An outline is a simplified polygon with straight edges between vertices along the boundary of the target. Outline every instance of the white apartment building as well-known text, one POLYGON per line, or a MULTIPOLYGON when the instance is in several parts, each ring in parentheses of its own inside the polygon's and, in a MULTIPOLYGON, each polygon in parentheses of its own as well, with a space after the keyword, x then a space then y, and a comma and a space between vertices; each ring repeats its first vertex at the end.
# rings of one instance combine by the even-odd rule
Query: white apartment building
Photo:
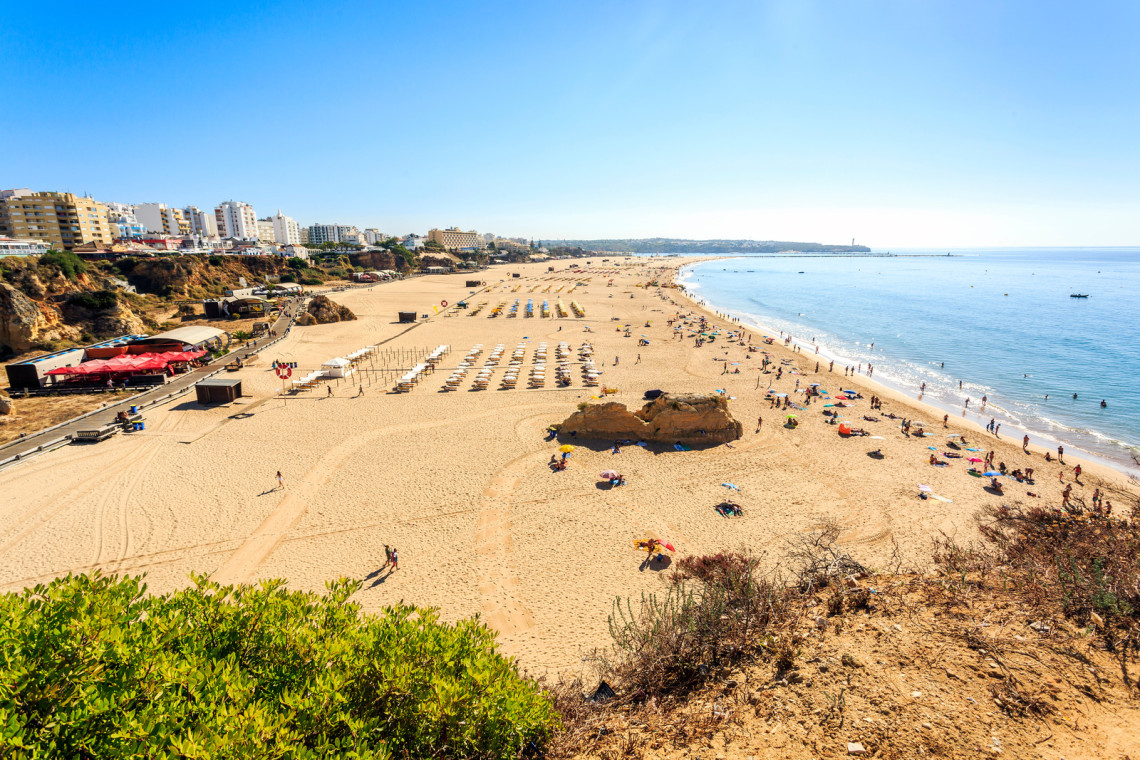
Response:
POLYGON ((219 235, 224 238, 229 238, 245 240, 258 240, 258 230, 257 219, 252 206, 243 202, 236 202, 231 200, 219 204, 215 209, 215 216, 219 235))
POLYGON ((182 210, 184 218, 190 223, 192 234, 204 238, 219 238, 217 222, 215 215, 191 205, 186 207, 182 210))
POLYGON ((134 211, 135 218, 145 227, 147 232, 172 236, 182 236, 190 234, 191 228, 189 221, 185 219, 181 209, 171 208, 162 203, 146 203, 135 206, 134 211))
POLYGON ((326 225, 319 224, 308 227, 309 243, 315 245, 319 245, 328 242, 357 242, 346 240, 350 236, 360 236, 359 230, 355 227, 343 225, 326 225))
POLYGON ((269 218, 273 225, 274 241, 280 245, 296 245, 301 243, 301 228, 297 221, 281 213, 279 208, 276 215, 269 218))
POLYGON ((262 242, 275 242, 274 224, 268 217, 267 219, 257 220, 258 236, 258 240, 262 242))
POLYGON ((370 245, 376 245, 382 242, 386 239, 385 235, 375 228, 368 228, 364 230, 364 238, 366 243, 370 245))

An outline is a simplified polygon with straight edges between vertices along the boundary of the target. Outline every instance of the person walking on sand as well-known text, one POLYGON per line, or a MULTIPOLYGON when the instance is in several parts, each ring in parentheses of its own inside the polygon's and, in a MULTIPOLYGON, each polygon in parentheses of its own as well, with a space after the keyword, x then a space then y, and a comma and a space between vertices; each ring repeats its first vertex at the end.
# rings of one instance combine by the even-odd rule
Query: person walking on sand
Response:
POLYGON ((391 572, 395 572, 398 568, 398 557, 397 550, 394 546, 391 551, 390 558, 390 562, 391 572))
POLYGON ((1082 468, 1079 463, 1074 469, 1074 480, 1080 484, 1080 477, 1082 472, 1082 468))
POLYGON ((944 414, 944 418, 943 420, 944 424, 944 428, 948 428, 948 414, 944 414))
POLYGON ((1000 437, 999 433, 1000 429, 1000 423, 999 423, 995 426, 994 431, 995 438, 996 437, 1000 437))
POLYGON ((1064 463, 1063 458, 1063 454, 1064 450, 1063 445, 1059 445, 1057 450, 1058 452, 1058 461, 1063 465, 1064 463))
POLYGON ((392 561, 392 549, 388 544, 384 544, 385 562, 382 568, 386 568, 390 566, 392 561))
POLYGON ((281 471, 277 471, 276 473, 277 489, 284 489, 284 480, 281 471))
POLYGON ((333 396, 333 391, 331 385, 327 386, 326 385, 327 393, 327 397, 329 397, 333 396))
POLYGON ((360 397, 364 395, 364 391, 363 386, 362 384, 358 386, 358 390, 357 397, 360 397))
POLYGON ((758 416, 756 431, 758 434, 762 426, 762 415, 758 416))
POLYGON ((1028 435, 1023 436, 1023 451, 1027 451, 1027 448, 1029 444, 1029 440, 1030 440, 1028 435))

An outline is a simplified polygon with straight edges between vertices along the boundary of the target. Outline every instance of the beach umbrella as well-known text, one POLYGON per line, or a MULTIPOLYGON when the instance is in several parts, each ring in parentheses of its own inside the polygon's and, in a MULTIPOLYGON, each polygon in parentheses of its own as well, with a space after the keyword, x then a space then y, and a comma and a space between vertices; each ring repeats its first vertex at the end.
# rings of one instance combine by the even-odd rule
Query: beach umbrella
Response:
POLYGON ((778 393, 777 392, 776 397, 787 397, 788 394, 784 393, 778 393))
POLYGON ((620 478, 620 474, 615 471, 611 470, 607 470, 600 473, 599 477, 606 480, 611 480, 620 478))
POLYGON ((978 463, 983 461, 981 458, 971 457, 967 460, 974 463, 978 463))
POLYGON ((932 492, 933 489, 929 485, 919 484, 918 487, 920 491, 927 492, 932 492))
POLYGON ((998 471, 991 470, 983 473, 983 476, 990 477, 996 477, 1002 474, 998 471))
POLYGON ((569 453, 573 451, 575 447, 567 444, 559 447, 558 451, 562 453, 569 453))
POLYGON ((787 414, 787 419, 795 419, 796 417, 797 416, 793 414, 789 414, 788 416, 787 414))
POLYGON ((818 383, 813 383, 809 385, 812 387, 818 387, 821 385, 818 383))
POLYGON ((731 483, 726 482, 721 484, 722 486, 739 492, 741 489, 737 486, 731 483))
POLYGON ((670 551, 675 551, 675 549, 671 543, 665 542, 661 542, 660 545, 661 546, 669 550, 670 551))

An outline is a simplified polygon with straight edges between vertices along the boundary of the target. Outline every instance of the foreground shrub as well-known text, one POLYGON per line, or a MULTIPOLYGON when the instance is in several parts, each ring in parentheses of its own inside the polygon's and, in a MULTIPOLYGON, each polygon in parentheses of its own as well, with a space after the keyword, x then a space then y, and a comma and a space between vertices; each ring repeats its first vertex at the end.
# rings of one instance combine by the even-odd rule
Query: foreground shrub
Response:
POLYGON ((0 757, 140 757, 281 758, 335 756, 356 757, 510 758, 542 747, 558 721, 545 694, 494 649, 494 634, 475 619, 444 625, 434 612, 397 604, 378 616, 364 615, 348 600, 361 584, 344 580, 330 584, 327 595, 286 591, 281 580, 254 587, 221 587, 198 576, 192 588, 162 596, 149 596, 139 578, 110 578, 97 575, 62 578, 0 601, 0 757))
POLYGON ((748 656, 785 650, 778 631, 789 615, 790 589, 760 574, 758 559, 737 553, 682 558, 666 596, 644 595, 636 608, 629 600, 618 600, 608 621, 614 644, 613 651, 603 665, 603 675, 621 685, 623 693, 635 699, 679 697, 700 685, 708 677, 748 656))
POLYGON ((1101 630, 1107 648, 1126 656, 1140 644, 1140 522, 1119 520, 1095 511, 1086 513, 1077 506, 1068 511, 1012 506, 986 508, 978 521, 985 544, 979 547, 962 547, 948 540, 940 541, 935 561, 951 575, 977 574, 1000 576, 1004 584, 1027 606, 1043 614, 1055 609, 1082 625, 1091 625, 1101 630))

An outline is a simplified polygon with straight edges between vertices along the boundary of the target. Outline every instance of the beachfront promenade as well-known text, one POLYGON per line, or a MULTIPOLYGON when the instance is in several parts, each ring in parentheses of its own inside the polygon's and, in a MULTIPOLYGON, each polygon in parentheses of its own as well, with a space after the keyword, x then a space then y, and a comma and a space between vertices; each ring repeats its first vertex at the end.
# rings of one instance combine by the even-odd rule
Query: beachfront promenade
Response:
POLYGON ((133 393, 107 404, 102 408, 44 430, 33 433, 0 446, 0 469, 9 467, 45 451, 71 443, 79 431, 99 428, 114 423, 116 416, 122 409, 137 405, 141 409, 157 403, 163 403, 190 390, 197 382, 222 371, 225 365, 236 360, 245 362, 248 358, 280 340, 293 322, 298 308, 305 298, 300 297, 289 300, 268 332, 259 339, 245 343, 204 366, 176 377, 171 381, 144 391, 133 393))

